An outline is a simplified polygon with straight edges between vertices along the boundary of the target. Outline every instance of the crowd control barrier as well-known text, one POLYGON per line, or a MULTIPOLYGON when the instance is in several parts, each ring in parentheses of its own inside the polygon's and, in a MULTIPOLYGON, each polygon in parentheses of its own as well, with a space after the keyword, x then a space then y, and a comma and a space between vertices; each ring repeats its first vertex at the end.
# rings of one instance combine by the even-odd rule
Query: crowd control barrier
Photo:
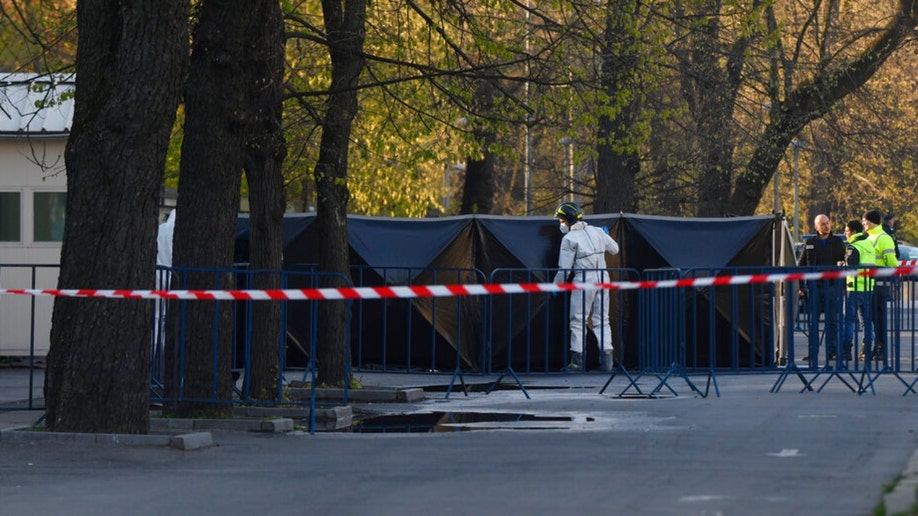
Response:
MULTIPOLYGON (((317 361, 316 356, 319 302, 312 300, 280 300, 278 309, 266 327, 259 318, 269 316, 257 308, 270 306, 260 301, 221 301, 155 300, 153 333, 151 341, 151 375, 152 401, 164 404, 187 402, 244 405, 310 407, 309 431, 314 432, 316 407, 323 405, 316 400, 317 361), (199 389, 193 397, 186 392, 189 346, 206 347, 206 353, 212 356, 209 394, 202 396, 199 389), (252 393, 253 355, 258 349, 267 350, 277 364, 274 393, 252 393), (307 382, 310 391, 308 400, 288 397, 286 391, 292 379, 307 382), (232 399, 226 399, 221 390, 224 359, 229 361, 232 386, 232 399), (190 327, 191 309, 200 309, 194 319, 198 321, 211 321, 202 327, 190 327), (303 375, 297 379, 287 376, 301 369, 303 375)), ((302 289, 317 288, 323 280, 334 279, 341 285, 350 285, 343 275, 317 272, 313 267, 304 266, 282 271, 254 270, 241 267, 223 270, 186 268, 157 268, 158 283, 179 290, 188 288, 190 277, 196 285, 209 284, 214 289, 254 289, 259 277, 276 276, 282 289, 302 289)), ((344 378, 350 375, 350 348, 346 345, 344 378)), ((350 329, 352 309, 348 300, 348 325, 350 329)), ((348 384, 344 388, 343 403, 347 404, 348 384)))
MULTIPOLYGON (((427 298, 363 299, 355 300, 353 308, 352 345, 356 371, 364 371, 435 373, 452 373, 459 369, 477 373, 486 372, 487 362, 485 310, 486 298, 465 296, 461 297, 427 298)), ((482 284, 485 276, 478 269, 458 268, 411 268, 352 266, 352 279, 356 287, 456 284, 482 284)))
MULTIPOLYGON (((627 374, 627 387, 612 392, 620 396, 678 394, 682 380, 694 392, 705 397, 712 386, 719 397, 719 374, 776 374, 774 392, 799 379, 800 392, 817 392, 836 379, 858 394, 869 394, 892 383, 908 394, 918 394, 915 372, 918 291, 915 276, 878 277, 877 282, 887 287, 885 327, 879 326, 883 348, 876 356, 863 346, 864 327, 856 320, 851 359, 844 358, 843 310, 816 296, 799 296, 800 287, 811 293, 822 287, 840 296, 837 269, 744 267, 681 269, 608 269, 610 288, 603 290, 603 310, 609 310, 616 361, 614 371, 599 371, 599 342, 590 330, 582 334, 586 371, 567 372, 571 296, 582 295, 582 290, 515 290, 493 295, 471 294, 432 296, 350 297, 347 365, 357 371, 403 372, 407 374, 452 374, 454 381, 468 374, 511 376, 528 397, 519 376, 534 374, 595 374, 603 394, 615 375, 627 374), (836 276, 803 281, 728 281, 752 275, 807 276, 823 271, 836 276), (638 389, 637 379, 653 379, 653 390, 638 389), (705 377, 708 387, 700 389, 691 378, 705 377), (826 313, 838 315, 838 324, 832 324, 826 313)), ((202 401, 217 403, 257 403, 244 382, 249 377, 259 302, 280 304, 275 347, 281 372, 303 371, 302 378, 315 384, 318 307, 324 300, 249 301, 235 300, 209 302, 213 324, 205 330, 217 356, 227 341, 231 349, 231 369, 238 377, 231 401, 214 395, 202 401)), ((375 267, 359 266, 352 268, 353 287, 412 285, 551 284, 556 269, 494 269, 488 276, 476 269, 375 267)), ((46 351, 53 297, 4 295, 0 297, 2 337, 0 361, 15 359, 39 368, 46 351)), ((188 338, 187 311, 196 301, 156 301, 151 336, 151 386, 155 402, 183 400, 181 388, 170 399, 166 371, 175 371, 183 379, 183 344, 188 338), (178 344, 170 349, 165 338, 171 334, 178 344)), ((282 289, 312 289, 320 285, 323 274, 308 265, 279 272, 205 269, 192 271, 212 278, 207 284, 214 289, 254 289, 256 274, 280 274, 282 289)), ((56 281, 57 266, 0 264, 0 288, 51 289, 56 281)), ((160 269, 158 285, 176 290, 188 287, 184 278, 193 270, 160 269)), ((592 271, 578 270, 570 281, 584 281, 592 271)), ((276 386, 280 395, 290 379, 280 374, 276 386)))
MULTIPOLYGON (((0 405, 0 410, 33 410, 42 408, 43 377, 42 373, 50 343, 51 316, 54 298, 45 296, 0 296, 0 369, 22 369, 28 371, 23 377, 23 384, 14 386, 17 400, 9 405, 0 405)), ((9 263, 0 265, 0 288, 20 288, 33 289, 56 288, 60 267, 55 264, 25 264, 9 263)))

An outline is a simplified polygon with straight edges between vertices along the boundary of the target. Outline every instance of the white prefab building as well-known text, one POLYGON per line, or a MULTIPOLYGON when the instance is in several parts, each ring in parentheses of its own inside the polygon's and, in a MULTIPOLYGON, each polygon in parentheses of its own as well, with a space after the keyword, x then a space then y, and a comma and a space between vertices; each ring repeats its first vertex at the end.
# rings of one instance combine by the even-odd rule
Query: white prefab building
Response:
MULTIPOLYGON (((72 125, 74 76, 0 73, 0 288, 56 288, 66 201, 66 178, 64 162, 64 149, 72 125)), ((36 297, 0 295, 0 356, 46 355, 49 343, 52 298, 45 296, 36 297)))

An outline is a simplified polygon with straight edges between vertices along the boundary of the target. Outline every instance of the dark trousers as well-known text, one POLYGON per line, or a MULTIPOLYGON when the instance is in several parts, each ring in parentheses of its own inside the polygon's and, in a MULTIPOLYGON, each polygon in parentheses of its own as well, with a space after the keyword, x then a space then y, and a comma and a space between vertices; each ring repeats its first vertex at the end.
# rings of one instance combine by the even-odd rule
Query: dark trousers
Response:
POLYGON ((820 340, 819 321, 822 314, 825 321, 824 330, 827 353, 831 356, 836 354, 839 337, 843 293, 838 282, 812 282, 807 289, 808 336, 809 350, 809 356, 815 358, 819 354, 820 340))
POLYGON ((883 348, 887 341, 887 307, 890 296, 890 285, 882 280, 877 280, 874 292, 874 301, 872 309, 873 326, 875 335, 874 341, 879 348, 883 348))

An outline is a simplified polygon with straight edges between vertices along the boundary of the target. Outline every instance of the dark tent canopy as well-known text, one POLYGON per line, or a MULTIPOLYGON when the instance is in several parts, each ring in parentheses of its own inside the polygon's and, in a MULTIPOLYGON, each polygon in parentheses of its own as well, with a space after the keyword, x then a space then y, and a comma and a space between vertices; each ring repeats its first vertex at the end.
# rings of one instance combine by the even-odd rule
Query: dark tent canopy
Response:
MULTIPOLYGON (((387 367, 399 367, 451 370, 461 355, 462 368, 498 370, 511 363, 516 370, 558 370, 566 345, 565 296, 533 295, 523 302, 515 296, 448 298, 359 302, 353 313, 351 336, 353 361, 359 366, 383 364, 387 367)), ((545 217, 517 217, 470 215, 427 219, 388 218, 348 216, 348 230, 353 280, 356 286, 423 284, 546 282, 553 279, 561 237, 556 219, 545 217)), ((783 222, 774 216, 694 219, 626 214, 585 216, 590 225, 607 227, 621 247, 620 254, 606 257, 614 280, 635 280, 641 272, 652 269, 720 269, 726 267, 766 267, 794 263, 791 245, 782 245, 781 238, 787 238, 783 222)), ((283 230, 285 270, 317 264, 319 243, 314 214, 286 215, 283 230)), ((636 357, 638 336, 636 291, 622 293, 610 303, 617 340, 623 343, 626 356, 636 357)), ((248 262, 248 217, 239 219, 236 262, 248 262)), ((288 316, 288 333, 304 340, 311 330, 308 317, 288 316)), ((761 339, 748 331, 749 338, 761 339)))

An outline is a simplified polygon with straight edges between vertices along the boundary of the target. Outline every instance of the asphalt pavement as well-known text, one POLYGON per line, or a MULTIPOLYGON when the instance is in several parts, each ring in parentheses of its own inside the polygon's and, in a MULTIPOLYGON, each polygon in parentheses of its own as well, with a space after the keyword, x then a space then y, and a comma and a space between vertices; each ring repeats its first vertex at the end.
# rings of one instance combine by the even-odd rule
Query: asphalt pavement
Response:
MULTIPOLYGON (((875 393, 853 394, 839 378, 830 377, 821 392, 802 391, 803 381, 791 374, 778 392, 772 392, 777 374, 753 374, 716 377, 719 393, 702 397, 681 378, 670 378, 655 398, 637 394, 624 375, 617 375, 603 395, 598 393, 610 376, 602 373, 522 376, 530 400, 510 377, 488 395, 482 389, 497 378, 467 375, 462 379, 473 388, 467 397, 458 386, 447 396, 443 387, 453 379, 448 375, 357 373, 363 385, 390 388, 425 388, 425 399, 410 403, 354 403, 357 422, 372 422, 375 415, 402 416, 407 423, 437 418, 436 431, 410 432, 411 425, 392 425, 390 432, 290 432, 286 433, 214 432, 214 446, 187 452, 166 447, 0 438, 0 514, 202 514, 226 515, 277 514, 514 514, 551 513, 684 515, 745 514, 868 515, 885 503, 888 514, 909 512, 915 499, 918 398, 893 376, 878 378, 875 393)), ((0 369, 0 409, 26 398, 30 388, 21 369, 0 369)), ((42 412, 0 410, 0 429, 33 423, 42 412)), ((636 382, 644 395, 659 385, 660 377, 646 376, 636 382)), ((692 377, 692 382, 704 391, 706 377, 692 377)), ((32 389, 40 395, 40 381, 32 389)))

